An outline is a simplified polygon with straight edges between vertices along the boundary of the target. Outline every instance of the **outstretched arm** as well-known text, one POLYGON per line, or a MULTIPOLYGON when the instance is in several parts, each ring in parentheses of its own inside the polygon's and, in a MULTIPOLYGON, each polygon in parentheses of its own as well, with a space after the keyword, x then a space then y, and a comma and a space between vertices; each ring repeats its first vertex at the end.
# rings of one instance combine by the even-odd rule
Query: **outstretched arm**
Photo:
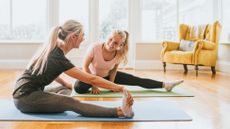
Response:
POLYGON ((124 87, 120 85, 118 85, 112 82, 106 80, 102 78, 82 71, 76 67, 73 68, 66 71, 64 72, 68 75, 74 78, 91 85, 100 87, 106 89, 108 89, 114 91, 118 91, 122 92, 124 87))

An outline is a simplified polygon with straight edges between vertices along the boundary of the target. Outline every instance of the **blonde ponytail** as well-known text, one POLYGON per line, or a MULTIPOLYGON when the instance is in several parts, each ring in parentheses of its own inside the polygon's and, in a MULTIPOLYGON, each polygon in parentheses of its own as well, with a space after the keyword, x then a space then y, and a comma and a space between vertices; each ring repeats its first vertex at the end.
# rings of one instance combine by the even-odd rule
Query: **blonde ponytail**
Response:
POLYGON ((118 53, 123 63, 123 64, 127 64, 128 62, 127 53, 128 55, 129 43, 129 33, 126 31, 119 30, 115 30, 114 32, 113 30, 113 35, 116 34, 120 36, 121 36, 121 37, 123 41, 121 48, 121 49, 118 50, 118 53))
POLYGON ((57 41, 59 40, 63 41, 68 40, 67 38, 69 34, 74 33, 77 35, 78 35, 83 31, 83 27, 79 22, 72 20, 68 20, 68 22, 67 20, 63 26, 57 26, 53 28, 52 29, 50 35, 49 33, 49 38, 47 43, 43 45, 43 48, 41 53, 40 54, 40 55, 34 57, 31 61, 27 67, 27 69, 32 69, 32 74, 39 75, 43 73, 46 68, 47 62, 48 57, 51 51, 57 47, 60 47, 62 43, 57 41))
POLYGON ((127 58, 129 47, 129 33, 126 31, 124 31, 126 35, 125 42, 124 40, 123 45, 121 51, 123 52, 121 52, 124 57, 123 58, 123 63, 126 64, 128 63, 128 58, 127 58))
POLYGON ((42 74, 45 69, 47 60, 48 57, 50 52, 58 45, 57 38, 58 40, 58 33, 60 28, 61 27, 57 26, 51 29, 53 30, 50 32, 48 42, 47 42, 43 45, 43 49, 41 53, 40 54, 40 55, 37 54, 32 61, 28 66, 27 69, 32 66, 32 74, 36 74, 37 75, 42 74))

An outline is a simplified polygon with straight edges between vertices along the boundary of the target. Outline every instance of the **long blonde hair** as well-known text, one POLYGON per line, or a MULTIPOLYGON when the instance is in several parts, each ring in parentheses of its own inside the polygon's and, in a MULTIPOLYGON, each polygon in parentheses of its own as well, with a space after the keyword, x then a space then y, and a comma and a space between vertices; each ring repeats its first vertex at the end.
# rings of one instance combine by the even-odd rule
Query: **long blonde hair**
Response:
POLYGON ((129 33, 126 31, 118 30, 114 30, 112 33, 112 35, 117 35, 121 36, 121 37, 123 41, 123 42, 121 47, 122 48, 117 51, 119 55, 122 60, 123 63, 126 64, 127 64, 128 60, 127 56, 129 47, 129 33))
POLYGON ((47 62, 48 57, 50 53, 54 48, 59 47, 63 44, 61 43, 66 43, 69 39, 69 35, 73 33, 74 33, 77 35, 78 35, 83 31, 83 27, 82 24, 74 20, 68 20, 61 26, 57 26, 53 27, 49 35, 48 43, 47 41, 43 46, 43 48, 41 52, 37 54, 39 56, 34 56, 34 57, 31 61, 27 67, 27 69, 31 68, 32 70, 32 74, 39 75, 43 73, 46 68, 47 62), (58 41, 62 41, 63 42, 58 42, 58 41))

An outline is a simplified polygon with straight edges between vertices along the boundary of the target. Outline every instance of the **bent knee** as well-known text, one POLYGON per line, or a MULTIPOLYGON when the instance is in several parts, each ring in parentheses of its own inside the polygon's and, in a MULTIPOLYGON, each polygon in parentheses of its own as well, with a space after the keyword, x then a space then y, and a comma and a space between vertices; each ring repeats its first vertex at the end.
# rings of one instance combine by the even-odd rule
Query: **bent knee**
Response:
POLYGON ((14 104, 17 109, 23 113, 31 113, 30 107, 29 104, 24 103, 24 102, 19 99, 14 99, 14 104))
POLYGON ((76 87, 75 89, 74 87, 75 92, 81 94, 88 93, 90 91, 88 89, 84 89, 76 87))
POLYGON ((92 87, 90 85, 80 81, 76 81, 74 87, 75 92, 79 93, 80 94, 88 93, 90 88, 92 87))

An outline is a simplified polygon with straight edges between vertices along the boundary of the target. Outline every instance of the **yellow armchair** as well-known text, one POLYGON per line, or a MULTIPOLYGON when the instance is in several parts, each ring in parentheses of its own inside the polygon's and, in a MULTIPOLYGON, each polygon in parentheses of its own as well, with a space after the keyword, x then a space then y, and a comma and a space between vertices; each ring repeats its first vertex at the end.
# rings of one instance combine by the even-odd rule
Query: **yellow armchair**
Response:
POLYGON ((189 51, 184 51, 180 50, 180 42, 176 42, 164 41, 162 44, 163 50, 162 48, 161 55, 161 61, 163 62, 164 72, 166 72, 166 63, 181 64, 183 64, 185 72, 186 74, 188 70, 186 65, 193 65, 195 66, 196 74, 198 74, 198 66, 207 66, 211 67, 212 73, 214 74, 216 73, 215 69, 217 57, 218 47, 221 29, 222 28, 221 24, 217 21, 212 24, 194 26, 190 26, 185 24, 181 24, 179 30, 179 37, 180 41, 183 40, 193 41, 193 50, 189 51))

